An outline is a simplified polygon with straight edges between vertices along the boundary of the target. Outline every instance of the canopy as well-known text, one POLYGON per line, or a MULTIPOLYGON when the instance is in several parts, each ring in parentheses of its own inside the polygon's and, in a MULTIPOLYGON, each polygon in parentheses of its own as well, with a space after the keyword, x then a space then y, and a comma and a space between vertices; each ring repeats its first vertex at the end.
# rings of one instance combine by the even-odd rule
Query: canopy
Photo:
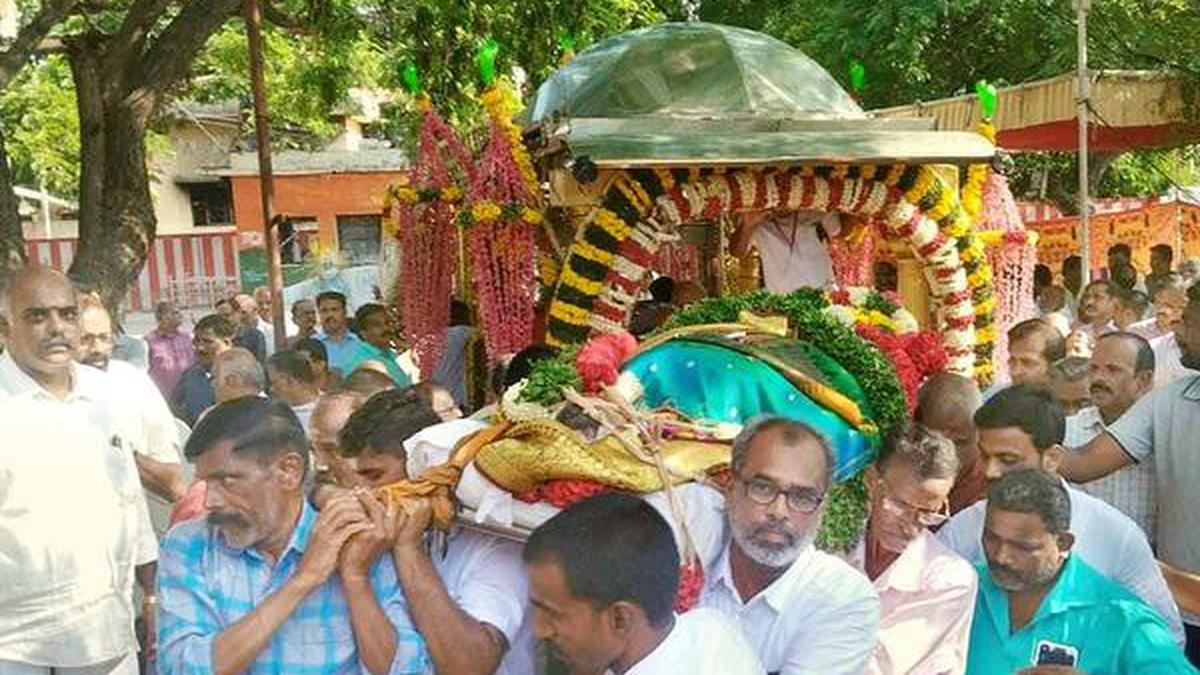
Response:
MULTIPOLYGON (((1095 152, 1120 152, 1142 147, 1170 147, 1200 140, 1200 121, 1187 101, 1186 88, 1179 77, 1169 73, 1150 71, 1093 71, 1091 75, 1091 106, 1090 147, 1095 152)), ((1077 81, 1073 73, 1049 79, 1002 88, 997 91, 997 110, 993 121, 998 131, 997 144, 1004 149, 1036 151, 1072 151, 1078 148, 1077 81)), ((935 120, 938 130, 974 130, 981 115, 976 95, 970 94, 956 97, 872 111, 875 116, 886 118, 926 118, 935 120)))
POLYGON ((576 158, 585 156, 601 168, 799 164, 971 163, 990 160, 995 149, 978 134, 937 132, 930 121, 872 120, 826 71, 803 53, 771 37, 743 29, 699 22, 663 24, 613 37, 580 54, 541 85, 526 121, 543 127, 547 144, 543 155, 565 150, 576 158))

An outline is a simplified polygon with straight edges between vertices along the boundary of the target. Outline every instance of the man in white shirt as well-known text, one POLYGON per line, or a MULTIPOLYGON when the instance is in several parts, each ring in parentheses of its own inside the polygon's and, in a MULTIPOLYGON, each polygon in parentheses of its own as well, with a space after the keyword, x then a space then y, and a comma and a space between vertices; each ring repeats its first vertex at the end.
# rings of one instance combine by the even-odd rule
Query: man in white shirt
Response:
MULTIPOLYGON (((423 636, 437 672, 443 675, 489 674, 520 675, 534 672, 532 629, 527 620, 528 591, 517 544, 480 533, 460 530, 451 533, 443 551, 430 551, 423 536, 433 520, 430 500, 415 498, 404 503, 407 518, 394 547, 394 564, 415 625, 423 636)), ((351 415, 340 434, 336 450, 345 458, 354 458, 359 479, 367 486, 379 487, 408 479, 405 440, 442 420, 412 389, 385 391, 374 396, 351 415)))
POLYGON ((311 436, 311 418, 320 394, 318 376, 308 356, 296 351, 282 351, 269 357, 267 363, 267 372, 271 395, 286 402, 299 419, 307 435, 311 436))
POLYGON ((826 237, 837 235, 841 229, 840 214, 811 211, 799 211, 778 219, 769 218, 766 214, 750 215, 735 235, 732 252, 737 257, 744 257, 752 243, 758 250, 762 264, 764 285, 772 293, 785 294, 802 287, 823 288, 833 280, 832 262, 825 243, 818 232, 820 227, 826 237))
POLYGON ((699 609, 677 616, 673 611, 680 574, 680 557, 672 529, 654 507, 633 495, 609 493, 582 500, 554 516, 533 532, 524 548, 536 637, 549 643, 553 654, 562 659, 573 673, 610 673, 614 675, 761 675, 764 670, 736 626, 715 611, 699 609))
POLYGON ((1166 386, 1182 378, 1193 375, 1200 374, 1200 371, 1191 369, 1183 364, 1183 351, 1180 346, 1178 333, 1170 332, 1151 340, 1150 344, 1155 356, 1155 365, 1154 388, 1158 389, 1166 386))
MULTIPOLYGON (((1112 333, 1099 338, 1090 365, 1090 391, 1094 405, 1066 418, 1065 446, 1069 448, 1082 447, 1099 435, 1152 389, 1155 364, 1153 351, 1146 339, 1131 333, 1112 333)), ((1115 507, 1139 525, 1150 541, 1154 542, 1157 508, 1153 460, 1149 459, 1111 475, 1082 485, 1084 491, 1115 507)))
POLYGON ((3 306, 9 318, 8 350, 0 359, 0 505, 0 625, 0 673, 79 675, 137 673, 133 589, 136 577, 147 593, 142 615, 154 617, 153 576, 157 550, 132 453, 117 411, 112 409, 103 375, 94 369, 73 363, 79 335, 76 293, 65 276, 47 269, 29 269, 13 275, 3 306))
POLYGON ((122 420, 129 425, 128 434, 141 480, 145 488, 156 536, 164 535, 171 505, 186 493, 187 483, 183 466, 178 426, 161 393, 147 373, 129 364, 111 359, 114 343, 111 320, 107 311, 102 305, 84 302, 80 311, 80 338, 79 361, 106 373, 109 387, 109 399, 122 414, 122 420))
MULTIPOLYGON (((1075 551, 1088 564, 1138 596, 1159 612, 1181 644, 1184 640, 1180 615, 1144 534, 1134 522, 1111 506, 1081 491, 1067 487, 1071 508, 1070 532, 1075 536, 1075 551)), ((980 451, 989 483, 1014 470, 1034 468, 1055 472, 1067 451, 1062 446, 1065 430, 1065 419, 1050 393, 1041 389, 1019 385, 1002 391, 976 413, 980 451)), ((986 499, 954 516, 938 533, 939 538, 953 550, 976 565, 985 562, 982 539, 986 510, 986 499)))
POLYGON ((803 423, 767 416, 747 426, 733 443, 732 480, 726 494, 726 509, 730 535, 715 564, 705 564, 706 582, 700 606, 715 609, 738 622, 766 671, 783 675, 861 675, 875 648, 880 621, 880 601, 869 580, 842 560, 813 547, 834 465, 832 453, 824 439, 803 423))

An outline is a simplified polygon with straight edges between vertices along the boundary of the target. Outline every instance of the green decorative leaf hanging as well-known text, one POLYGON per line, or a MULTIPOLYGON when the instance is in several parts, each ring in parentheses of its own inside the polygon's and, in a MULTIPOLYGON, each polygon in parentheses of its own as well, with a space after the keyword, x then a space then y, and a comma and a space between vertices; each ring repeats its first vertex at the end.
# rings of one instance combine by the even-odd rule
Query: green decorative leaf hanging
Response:
POLYGON ((989 83, 985 80, 981 80, 975 84, 975 90, 982 110, 984 119, 992 119, 996 113, 998 96, 997 89, 994 85, 989 83))
POLYGON ((415 64, 410 63, 405 66, 402 72, 402 80, 405 88, 411 96, 415 96, 421 93, 422 89, 419 76, 418 70, 415 64))
POLYGON ((852 91, 856 93, 861 93, 865 87, 866 72, 863 63, 857 59, 853 59, 850 64, 849 69, 850 82, 852 91))
POLYGON ((490 39, 480 45, 479 49, 476 55, 476 62, 482 80, 486 86, 490 86, 494 82, 496 75, 496 60, 499 49, 499 45, 494 40, 490 39))

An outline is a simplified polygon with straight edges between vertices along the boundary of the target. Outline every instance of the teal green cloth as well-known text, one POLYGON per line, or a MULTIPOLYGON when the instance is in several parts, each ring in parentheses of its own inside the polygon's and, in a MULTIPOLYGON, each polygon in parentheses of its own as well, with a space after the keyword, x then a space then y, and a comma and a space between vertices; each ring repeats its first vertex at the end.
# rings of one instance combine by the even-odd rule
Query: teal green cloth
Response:
POLYGON ((404 388, 412 385, 411 378, 398 366, 398 354, 392 349, 382 349, 363 341, 366 348, 363 352, 364 357, 354 366, 356 367, 366 360, 373 360, 383 363, 387 368, 389 374, 398 388, 404 388))
POLYGON ((872 456, 871 440, 836 414, 824 408, 801 391, 777 370, 761 360, 733 349, 714 344, 676 339, 635 356, 623 369, 636 375, 644 388, 644 404, 651 409, 667 405, 696 420, 709 423, 721 422, 743 424, 761 415, 776 415, 806 423, 828 439, 836 456, 835 479, 840 481, 855 476, 872 456))
POLYGON ((1051 593, 1045 597, 1030 623, 1014 634, 1011 630, 1007 594, 994 584, 985 564, 976 566, 980 581, 970 642, 967 675, 1007 675, 1036 664, 1038 644, 1043 641, 1070 647, 1078 652, 1077 670, 1093 675, 1155 675, 1196 674, 1196 669, 1190 665, 1161 617, 1136 596, 1091 568, 1076 555, 1070 555, 1051 593))

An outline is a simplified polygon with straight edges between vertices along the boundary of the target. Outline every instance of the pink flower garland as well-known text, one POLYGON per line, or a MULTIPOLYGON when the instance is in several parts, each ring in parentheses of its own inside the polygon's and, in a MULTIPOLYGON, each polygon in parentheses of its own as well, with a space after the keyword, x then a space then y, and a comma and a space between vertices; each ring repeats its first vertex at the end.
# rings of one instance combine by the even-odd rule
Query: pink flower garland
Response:
POLYGON ((993 270, 996 307, 993 321, 996 333, 994 360, 997 379, 1006 378, 1008 358, 1007 331, 1019 322, 1038 315, 1033 290, 1033 271, 1036 264, 1036 248, 1030 241, 1021 219, 1020 214, 1005 177, 993 172, 984 185, 982 200, 983 206, 982 217, 976 227, 977 231, 1003 232, 1003 241, 999 246, 988 246, 988 258, 993 270))
MULTIPOLYGON (((398 225, 396 235, 401 249, 398 287, 404 333, 416 353, 423 377, 431 377, 443 353, 456 260, 455 205, 440 199, 425 204, 399 203, 395 206, 398 225)), ((472 172, 469 154, 453 129, 426 103, 423 110, 419 146, 411 176, 412 185, 423 190, 442 190, 455 185, 455 177, 442 154, 447 153, 464 179, 470 179, 472 172)))

